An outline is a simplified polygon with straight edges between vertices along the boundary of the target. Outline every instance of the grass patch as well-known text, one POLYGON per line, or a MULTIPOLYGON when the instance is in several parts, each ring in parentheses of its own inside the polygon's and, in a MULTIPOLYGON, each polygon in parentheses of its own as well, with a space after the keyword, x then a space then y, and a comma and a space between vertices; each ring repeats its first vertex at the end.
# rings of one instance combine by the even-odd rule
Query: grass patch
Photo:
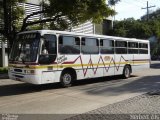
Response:
POLYGON ((6 67, 0 67, 0 74, 8 73, 8 68, 6 67))

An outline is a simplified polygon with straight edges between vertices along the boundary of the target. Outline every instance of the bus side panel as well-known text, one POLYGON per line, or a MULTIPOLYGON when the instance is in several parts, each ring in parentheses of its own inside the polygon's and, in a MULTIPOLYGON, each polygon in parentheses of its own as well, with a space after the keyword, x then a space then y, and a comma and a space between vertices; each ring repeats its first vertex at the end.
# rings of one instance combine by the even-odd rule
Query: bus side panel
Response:
MULTIPOLYGON (((123 63, 124 66, 127 64, 131 66, 131 70, 133 73, 134 63, 134 54, 128 54, 125 56, 124 57, 126 61, 124 65, 123 63)), ((124 70, 124 67, 123 68, 124 70)), ((123 74, 123 71, 122 72, 123 74)))
POLYGON ((133 72, 138 71, 145 69, 151 68, 150 67, 150 58, 148 54, 135 54, 134 57, 134 63, 132 69, 133 72))
POLYGON ((78 56, 79 57, 75 59, 77 59, 75 65, 77 64, 76 71, 77 76, 77 80, 79 80, 91 77, 93 75, 92 70, 89 63, 90 59, 90 55, 84 55, 82 54, 78 56))
POLYGON ((108 76, 116 74, 115 73, 114 60, 115 59, 114 54, 110 55, 111 54, 107 54, 103 55, 100 56, 102 56, 102 60, 104 60, 99 63, 102 64, 103 70, 103 76, 108 76))
POLYGON ((127 65, 127 61, 129 58, 128 54, 116 54, 115 57, 115 75, 119 75, 123 73, 123 70, 126 63, 127 65))
POLYGON ((93 66, 94 68, 93 63, 91 59, 91 55, 87 54, 89 55, 81 55, 81 67, 82 71, 80 72, 83 72, 83 79, 88 78, 94 77, 94 70, 93 66))
POLYGON ((101 56, 98 54, 96 55, 91 55, 90 64, 92 66, 90 66, 92 69, 91 73, 92 71, 92 77, 102 77, 103 75, 103 70, 104 64, 103 66, 102 62, 103 64, 101 56))
MULTIPOLYGON (((67 55, 58 55, 57 64, 58 62, 57 68, 58 66, 58 72, 56 74, 57 77, 59 77, 59 81, 58 82, 60 81, 61 72, 65 69, 70 68, 74 69, 77 75, 77 79, 83 79, 84 77, 83 70, 84 72, 83 64, 84 64, 82 60, 81 55, 69 55, 65 54, 67 55)), ((58 80, 57 78, 56 82, 58 80)))
POLYGON ((103 62, 100 62, 100 55, 91 55, 87 54, 89 55, 84 55, 82 54, 79 59, 80 59, 78 64, 79 64, 78 70, 76 70, 77 74, 77 80, 82 79, 92 78, 99 77, 103 76, 103 66, 102 64, 98 64, 99 62, 101 63, 103 62))
POLYGON ((61 71, 56 71, 55 74, 54 82, 60 82, 61 71))

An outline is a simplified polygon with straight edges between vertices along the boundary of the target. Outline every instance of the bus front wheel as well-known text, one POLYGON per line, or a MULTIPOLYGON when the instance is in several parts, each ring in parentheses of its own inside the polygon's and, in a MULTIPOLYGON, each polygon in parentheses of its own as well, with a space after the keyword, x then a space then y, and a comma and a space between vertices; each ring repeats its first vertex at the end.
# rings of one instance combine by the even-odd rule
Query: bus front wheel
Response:
POLYGON ((123 70, 123 77, 125 78, 129 78, 131 74, 131 69, 129 65, 126 65, 123 70))
POLYGON ((62 73, 60 80, 62 86, 65 87, 70 87, 72 84, 74 78, 71 72, 67 71, 66 71, 62 73))

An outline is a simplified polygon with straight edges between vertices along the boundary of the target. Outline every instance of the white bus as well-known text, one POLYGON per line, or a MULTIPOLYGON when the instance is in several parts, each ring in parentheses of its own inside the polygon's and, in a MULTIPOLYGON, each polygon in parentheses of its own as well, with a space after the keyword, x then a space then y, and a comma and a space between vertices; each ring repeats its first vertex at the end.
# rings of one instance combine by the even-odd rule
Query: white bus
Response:
POLYGON ((112 36, 94 35, 89 34, 89 35, 73 33, 69 32, 48 30, 39 30, 35 31, 31 31, 23 32, 18 34, 11 51, 9 62, 9 78, 15 80, 22 81, 34 84, 43 84, 59 82, 65 87, 70 86, 74 80, 79 80, 83 79, 100 77, 107 76, 118 75, 122 75, 126 78, 130 77, 130 74, 137 70, 142 70, 150 67, 150 46, 148 40, 142 40, 130 38, 114 37, 112 36))

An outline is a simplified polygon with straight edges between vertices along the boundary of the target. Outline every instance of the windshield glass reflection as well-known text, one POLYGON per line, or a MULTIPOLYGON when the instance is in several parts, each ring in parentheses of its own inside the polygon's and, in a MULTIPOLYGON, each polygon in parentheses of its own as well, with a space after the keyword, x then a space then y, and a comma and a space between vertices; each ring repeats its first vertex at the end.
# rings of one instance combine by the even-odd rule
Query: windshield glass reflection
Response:
POLYGON ((27 34, 22 34, 18 35, 15 43, 14 43, 12 51, 10 57, 10 61, 28 62, 35 62, 37 58, 37 55, 39 46, 40 38, 40 34, 38 33, 25 33, 27 34))

